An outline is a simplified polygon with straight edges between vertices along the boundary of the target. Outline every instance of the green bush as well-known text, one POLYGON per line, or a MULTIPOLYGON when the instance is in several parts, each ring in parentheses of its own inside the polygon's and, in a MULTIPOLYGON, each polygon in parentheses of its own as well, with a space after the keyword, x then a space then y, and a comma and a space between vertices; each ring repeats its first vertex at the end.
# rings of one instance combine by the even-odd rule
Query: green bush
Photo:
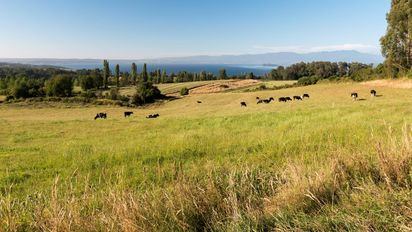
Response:
POLYGON ((321 78, 320 78, 316 76, 313 76, 309 77, 303 77, 299 79, 297 83, 300 85, 313 85, 317 83, 321 78))
POLYGON ((97 97, 95 92, 90 90, 86 90, 88 91, 82 93, 81 96, 81 97, 91 99, 91 98, 95 98, 97 97))
POLYGON ((182 89, 181 87, 180 94, 182 96, 184 96, 189 94, 189 89, 187 87, 183 87, 182 89))
POLYGON ((159 99, 163 97, 159 89, 150 82, 140 82, 139 84, 138 82, 136 89, 136 93, 133 97, 133 103, 137 105, 141 105, 147 103, 154 102, 154 100, 159 99))
POLYGON ((69 97, 72 96, 73 88, 73 81, 71 76, 63 75, 57 75, 51 79, 46 82, 46 94, 49 96, 65 97, 69 97))

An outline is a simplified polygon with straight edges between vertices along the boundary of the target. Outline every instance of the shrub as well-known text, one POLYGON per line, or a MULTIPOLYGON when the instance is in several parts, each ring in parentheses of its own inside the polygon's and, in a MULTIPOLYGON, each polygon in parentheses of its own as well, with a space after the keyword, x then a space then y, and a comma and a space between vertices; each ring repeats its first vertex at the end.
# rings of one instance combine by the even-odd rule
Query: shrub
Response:
POLYGON ((118 100, 120 96, 120 94, 118 88, 112 88, 107 96, 107 98, 111 99, 112 100, 118 100))
POLYGON ((260 90, 264 90, 267 89, 266 85, 264 84, 263 84, 259 85, 260 86, 256 89, 260 90))
POLYGON ((163 97, 159 89, 150 82, 140 82, 139 84, 138 82, 136 89, 136 93, 133 97, 133 102, 134 104, 139 105, 152 102, 157 99, 159 99, 163 97))
POLYGON ((180 95, 184 96, 189 94, 189 89, 187 87, 183 87, 180 91, 180 95))
POLYGON ((94 91, 88 90, 80 95, 82 96, 80 97, 88 98, 88 99, 92 98, 96 98, 97 97, 94 91))
POLYGON ((57 75, 51 79, 46 82, 46 92, 48 96, 68 97, 72 96, 73 86, 73 82, 71 77, 66 75, 57 75))
POLYGON ((321 78, 320 78, 316 76, 313 76, 309 77, 303 77, 299 79, 297 83, 300 85, 313 85, 317 83, 321 78))

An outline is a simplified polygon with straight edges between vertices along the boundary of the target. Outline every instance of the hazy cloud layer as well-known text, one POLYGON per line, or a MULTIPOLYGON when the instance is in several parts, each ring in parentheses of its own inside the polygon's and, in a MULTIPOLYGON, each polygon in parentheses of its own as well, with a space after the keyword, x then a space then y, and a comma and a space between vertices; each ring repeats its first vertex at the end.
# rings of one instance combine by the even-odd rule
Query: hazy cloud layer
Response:
POLYGON ((338 45, 316 46, 312 47, 298 46, 267 46, 257 45, 253 46, 253 48, 260 51, 273 52, 286 52, 307 53, 315 52, 336 51, 344 51, 353 50, 366 53, 378 54, 380 52, 379 47, 375 45, 359 44, 343 44, 342 45, 338 45))

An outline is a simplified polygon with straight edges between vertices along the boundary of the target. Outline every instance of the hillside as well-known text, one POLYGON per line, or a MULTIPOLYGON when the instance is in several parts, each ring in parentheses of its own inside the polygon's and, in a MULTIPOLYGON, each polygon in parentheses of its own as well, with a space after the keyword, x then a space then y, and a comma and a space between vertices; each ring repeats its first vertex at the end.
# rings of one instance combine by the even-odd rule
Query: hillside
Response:
POLYGON ((158 105, 135 109, 115 107, 67 105, 42 106, 0 105, 0 129, 0 161, 0 222, 3 228, 22 230, 41 230, 52 227, 57 231, 82 230, 93 231, 109 227, 117 231, 248 231, 296 230, 309 231, 351 230, 399 231, 410 227, 410 198, 412 153, 411 148, 411 112, 412 96, 409 89, 393 89, 389 87, 375 87, 381 97, 369 97, 370 86, 354 83, 326 84, 272 91, 241 93, 220 93, 196 95, 158 105), (299 95, 309 93, 310 99, 285 103, 256 104, 256 97, 264 98, 299 95), (92 120, 97 112, 108 112, 108 120, 92 120), (359 92, 361 101, 352 101, 350 92, 359 92), (134 111, 132 118, 124 118, 123 111, 134 111), (161 114, 158 119, 146 119, 147 114, 161 114), (246 102, 248 107, 240 107, 240 101, 246 102))

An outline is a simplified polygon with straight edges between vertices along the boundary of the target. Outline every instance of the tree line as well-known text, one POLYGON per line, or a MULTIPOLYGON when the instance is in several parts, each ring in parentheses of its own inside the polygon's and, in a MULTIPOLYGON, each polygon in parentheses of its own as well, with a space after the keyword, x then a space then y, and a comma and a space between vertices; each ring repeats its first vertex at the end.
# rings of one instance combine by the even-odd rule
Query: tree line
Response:
POLYGON ((272 70, 264 76, 264 79, 271 80, 298 80, 302 84, 315 84, 318 80, 327 79, 335 80, 346 79, 357 81, 367 80, 376 77, 384 76, 384 68, 382 64, 375 67, 373 64, 365 64, 354 62, 350 63, 346 62, 316 62, 306 63, 302 62, 286 67, 280 66, 272 70))

